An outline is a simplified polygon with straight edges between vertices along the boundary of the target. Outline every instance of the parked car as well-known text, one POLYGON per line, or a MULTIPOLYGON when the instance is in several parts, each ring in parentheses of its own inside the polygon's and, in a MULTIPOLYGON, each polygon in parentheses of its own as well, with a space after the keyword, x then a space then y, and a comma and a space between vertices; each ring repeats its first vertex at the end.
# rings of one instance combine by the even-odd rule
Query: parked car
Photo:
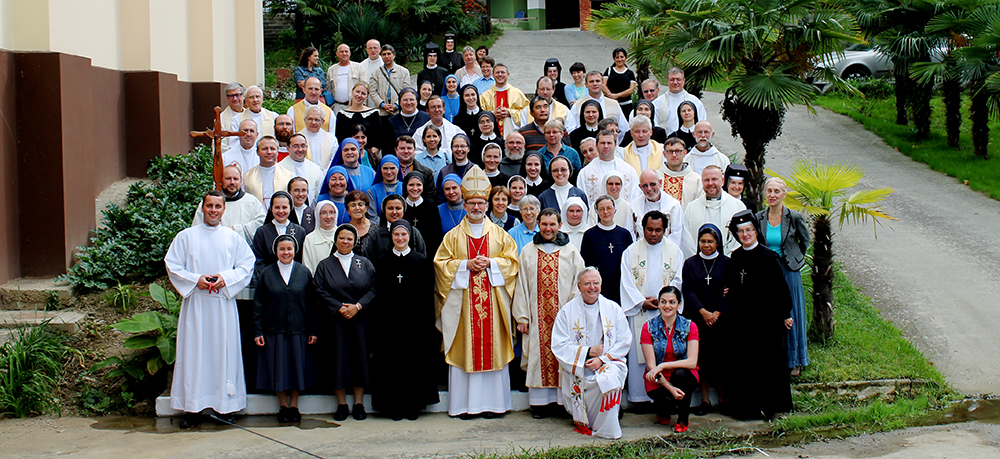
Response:
MULTIPOLYGON (((852 44, 845 49, 843 56, 833 53, 828 54, 821 58, 818 65, 827 66, 831 64, 836 73, 843 79, 854 79, 872 77, 883 77, 891 74, 893 69, 893 63, 888 55, 868 44, 852 44)), ((947 45, 945 43, 940 47, 931 50, 931 61, 940 62, 948 51, 947 45)), ((829 82, 816 78, 811 82, 824 92, 829 89, 829 82)))

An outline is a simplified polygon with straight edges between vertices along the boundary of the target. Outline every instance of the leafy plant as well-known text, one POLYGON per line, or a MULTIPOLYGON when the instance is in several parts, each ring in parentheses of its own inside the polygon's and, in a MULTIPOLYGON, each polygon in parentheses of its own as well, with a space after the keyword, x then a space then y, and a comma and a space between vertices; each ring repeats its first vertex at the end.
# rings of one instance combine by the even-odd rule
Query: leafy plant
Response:
POLYGON ((177 233, 190 225, 200 197, 213 186, 211 149, 207 146, 199 146, 189 154, 155 158, 147 172, 153 183, 137 182, 129 188, 126 205, 110 205, 102 213, 104 227, 96 230, 89 246, 77 248, 78 263, 57 279, 71 282, 78 292, 104 290, 120 283, 149 282, 166 274, 163 259, 170 244, 177 233))
POLYGON ((79 395, 80 406, 85 413, 94 414, 107 414, 121 412, 133 408, 136 402, 134 393, 126 390, 115 391, 108 395, 103 391, 99 389, 88 385, 83 388, 79 395))
POLYGON ((25 417, 32 414, 59 413, 59 406, 54 394, 63 365, 63 359, 68 350, 62 335, 48 328, 47 323, 40 326, 19 329, 14 339, 0 346, 0 415, 11 415, 15 417, 25 417))
POLYGON ((823 165, 800 158, 794 163, 789 174, 783 177, 768 168, 768 175, 781 177, 790 189, 783 203, 790 209, 807 213, 813 217, 814 247, 812 278, 813 290, 813 310, 812 333, 815 340, 824 342, 833 336, 835 326, 833 318, 835 308, 833 289, 834 276, 833 221, 838 219, 841 229, 845 223, 864 223, 871 219, 878 223, 896 219, 883 211, 879 203, 893 192, 892 188, 861 190, 848 194, 847 190, 856 186, 864 175, 864 171, 858 166, 846 164, 823 165))
POLYGON ((175 362, 177 328, 181 302, 177 295, 166 290, 158 284, 152 283, 147 294, 160 304, 166 312, 152 311, 135 314, 132 318, 121 321, 111 326, 116 330, 134 334, 123 342, 125 348, 143 351, 127 358, 113 357, 104 360, 91 367, 91 372, 114 365, 118 365, 104 377, 111 378, 128 375, 141 381, 145 376, 143 370, 150 375, 156 374, 160 369, 175 362))
POLYGON ((53 290, 45 291, 46 303, 46 311, 53 311, 57 310, 62 309, 62 304, 57 292, 53 290))
POLYGON ((450 25, 448 29, 448 33, 453 33, 458 41, 465 41, 472 37, 483 33, 483 28, 477 17, 469 14, 457 14, 449 21, 450 25))
POLYGON ((104 297, 105 302, 110 306, 116 309, 120 309, 124 313, 133 308, 138 302, 138 294, 132 286, 119 283, 116 287, 113 287, 105 292, 104 297))

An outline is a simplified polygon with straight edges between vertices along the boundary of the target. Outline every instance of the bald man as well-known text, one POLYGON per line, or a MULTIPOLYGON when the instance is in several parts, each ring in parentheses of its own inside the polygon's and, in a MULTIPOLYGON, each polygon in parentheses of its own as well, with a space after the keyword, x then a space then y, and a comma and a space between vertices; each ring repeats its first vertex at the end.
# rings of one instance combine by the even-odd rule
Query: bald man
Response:
POLYGON ((308 108, 314 106, 318 106, 322 108, 324 112, 324 122, 322 129, 332 133, 331 128, 331 120, 333 116, 333 112, 325 103, 321 101, 322 93, 322 82, 317 77, 310 77, 306 79, 304 87, 305 98, 297 103, 289 107, 286 114, 294 120, 296 132, 299 132, 306 127, 305 116, 308 108))
POLYGON ((357 83, 367 83, 368 79, 368 74, 362 64, 350 61, 351 50, 349 46, 345 44, 340 44, 337 48, 336 55, 339 62, 330 66, 327 72, 327 86, 335 101, 334 105, 332 109, 335 114, 349 106, 351 90, 357 83))
POLYGON ((709 165, 714 165, 725 171, 731 162, 729 158, 715 147, 712 143, 715 134, 710 122, 706 121, 700 121, 695 125, 694 134, 696 141, 696 145, 689 151, 688 162, 695 173, 701 175, 705 167, 709 165))
POLYGON ((631 221, 632 225, 629 229, 633 232, 633 237, 640 240, 643 236, 642 217, 651 211, 656 210, 669 217, 669 224, 665 228, 665 233, 664 237, 674 243, 677 247, 681 247, 682 242, 684 215, 680 202, 662 190, 662 182, 663 174, 655 170, 645 169, 639 176, 639 185, 642 195, 631 202, 631 221))

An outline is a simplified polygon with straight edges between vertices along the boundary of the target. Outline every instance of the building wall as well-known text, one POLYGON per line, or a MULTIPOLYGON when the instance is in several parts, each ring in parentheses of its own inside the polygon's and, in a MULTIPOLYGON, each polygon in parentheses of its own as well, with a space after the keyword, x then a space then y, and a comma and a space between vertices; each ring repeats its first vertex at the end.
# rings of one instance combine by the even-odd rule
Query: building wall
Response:
POLYGON ((18 185, 16 148, 17 144, 16 131, 17 122, 16 111, 15 75, 14 54, 0 50, 0 283, 20 276, 20 254, 18 218, 18 185))

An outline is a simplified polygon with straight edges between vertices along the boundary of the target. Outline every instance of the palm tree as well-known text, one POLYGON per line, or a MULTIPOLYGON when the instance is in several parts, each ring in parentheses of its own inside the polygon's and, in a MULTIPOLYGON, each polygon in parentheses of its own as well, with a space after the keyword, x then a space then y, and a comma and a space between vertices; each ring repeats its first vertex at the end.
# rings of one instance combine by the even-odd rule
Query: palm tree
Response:
MULTIPOLYGON (((862 41, 853 17, 845 12, 836 1, 816 0, 620 0, 612 12, 621 10, 622 15, 594 14, 592 30, 615 40, 625 39, 639 47, 631 54, 641 54, 651 61, 675 63, 684 68, 696 70, 686 74, 687 80, 697 87, 715 82, 728 84, 722 109, 723 118, 730 123, 733 135, 741 137, 746 152, 745 163, 752 174, 748 185, 750 194, 760 204, 766 146, 780 134, 786 108, 794 104, 804 104, 814 113, 811 103, 817 91, 806 79, 814 74, 815 61, 828 53, 842 53, 846 43, 857 43, 862 41)), ((820 76, 838 87, 857 93, 855 89, 828 70, 820 70, 820 76)))
MULTIPOLYGON (((955 71, 961 80, 969 86, 971 100, 970 115, 972 126, 973 151, 976 156, 983 159, 988 159, 989 128, 988 123, 990 113, 997 114, 1000 103, 1000 73, 996 70, 1000 62, 997 55, 1000 50, 1000 4, 994 0, 955 0, 953 7, 944 14, 938 15, 926 24, 928 33, 951 33, 963 41, 970 37, 966 45, 952 52, 956 60, 955 71)), ((917 67, 917 72, 931 73, 937 70, 933 64, 917 67)))
POLYGON ((813 231, 814 235, 812 273, 813 322, 811 332, 816 339, 824 341, 832 337, 835 325, 833 318, 835 308, 833 292, 834 268, 833 235, 833 222, 838 220, 840 229, 847 223, 865 223, 870 218, 877 223, 896 219, 883 211, 879 203, 893 192, 892 188, 861 190, 848 194, 848 189, 855 187, 864 175, 864 171, 856 165, 845 164, 823 165, 800 158, 793 164, 789 175, 782 176, 769 169, 765 171, 770 175, 783 178, 789 190, 783 204, 790 209, 803 212, 813 217, 813 231))

